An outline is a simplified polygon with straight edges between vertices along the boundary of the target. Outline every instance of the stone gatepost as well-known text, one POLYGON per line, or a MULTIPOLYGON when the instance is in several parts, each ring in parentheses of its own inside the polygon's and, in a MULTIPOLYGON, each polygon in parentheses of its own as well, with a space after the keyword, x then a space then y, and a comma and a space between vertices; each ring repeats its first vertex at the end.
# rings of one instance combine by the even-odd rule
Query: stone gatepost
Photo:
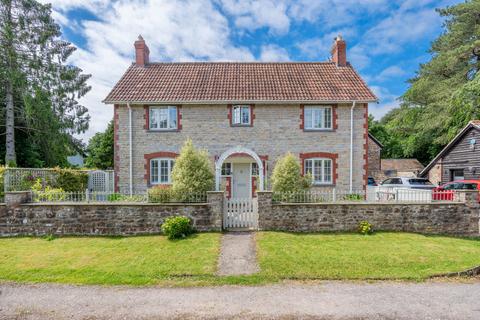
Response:
POLYGON ((258 229, 263 230, 268 229, 268 225, 269 225, 268 221, 273 218, 273 210, 272 206, 273 202, 273 191, 257 191, 258 209, 258 229))
POLYGON ((455 200, 462 202, 464 202, 467 208, 467 214, 470 215, 470 225, 469 230, 471 234, 476 235, 480 235, 480 193, 475 190, 459 190, 455 192, 455 200))
POLYGON ((225 194, 224 196, 224 191, 207 191, 207 203, 208 203, 211 215, 212 230, 221 231, 223 223, 223 212, 224 200, 225 194))
POLYGON ((7 207, 14 207, 24 203, 30 202, 32 197, 31 191, 9 191, 5 193, 5 203, 7 207))

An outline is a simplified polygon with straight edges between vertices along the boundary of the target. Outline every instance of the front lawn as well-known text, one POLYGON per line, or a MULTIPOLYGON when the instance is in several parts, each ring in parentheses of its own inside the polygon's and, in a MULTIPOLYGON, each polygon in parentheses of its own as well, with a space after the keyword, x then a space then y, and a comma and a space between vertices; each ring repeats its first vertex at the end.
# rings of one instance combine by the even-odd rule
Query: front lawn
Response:
POLYGON ((219 250, 220 233, 200 233, 183 240, 171 241, 162 236, 114 237, 72 237, 58 238, 51 241, 41 238, 10 238, 0 239, 0 279, 27 282, 55 282, 81 284, 127 284, 132 285, 155 284, 168 282, 177 277, 183 279, 193 277, 193 278, 212 277, 216 271, 217 258, 219 250))
POLYGON ((323 234, 302 234, 275 232, 262 232, 257 235, 258 256, 263 275, 267 277, 296 279, 422 279, 435 274, 464 270, 480 264, 480 239, 472 239, 435 236, 428 236, 406 233, 378 233, 367 236, 346 233, 342 234, 327 233, 323 234))

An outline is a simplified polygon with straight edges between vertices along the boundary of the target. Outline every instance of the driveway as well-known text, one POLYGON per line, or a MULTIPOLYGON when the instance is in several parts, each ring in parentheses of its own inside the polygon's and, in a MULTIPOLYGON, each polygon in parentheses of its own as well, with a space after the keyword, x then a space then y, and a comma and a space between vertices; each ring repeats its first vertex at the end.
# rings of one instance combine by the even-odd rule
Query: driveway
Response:
POLYGON ((480 281, 469 283, 438 282, 416 283, 388 282, 365 283, 353 282, 321 282, 313 284, 289 283, 255 287, 237 287, 233 286, 193 288, 140 288, 84 286, 0 284, 0 319, 164 319, 168 318, 181 319, 299 319, 474 319, 480 319, 480 281))

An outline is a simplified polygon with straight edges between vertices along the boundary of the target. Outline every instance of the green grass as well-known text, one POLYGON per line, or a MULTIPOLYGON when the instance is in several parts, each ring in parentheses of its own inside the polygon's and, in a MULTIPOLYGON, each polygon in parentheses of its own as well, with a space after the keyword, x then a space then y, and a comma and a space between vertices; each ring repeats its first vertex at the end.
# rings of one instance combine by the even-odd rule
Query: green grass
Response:
POLYGON ((29 238, 25 237, 0 239, 0 279, 27 282, 53 282, 83 284, 119 284, 136 285, 157 284, 173 282, 185 282, 190 279, 206 281, 214 275, 216 269, 220 238, 220 233, 201 233, 182 240, 172 241, 163 236, 113 237, 73 237, 57 238, 51 241, 41 238, 29 238))
POLYGON ((464 270, 480 264, 480 239, 473 239, 436 236, 428 236, 406 233, 386 233, 381 232, 367 236, 346 233, 302 234, 274 232, 262 232, 257 235, 258 256, 263 275, 270 278, 291 279, 407 279, 420 280, 436 274, 464 270))
POLYGON ((80 284, 192 286, 234 284, 243 285, 257 285, 289 279, 400 279, 421 280, 436 274, 464 270, 480 264, 480 239, 472 239, 437 236, 423 236, 418 234, 381 232, 368 236, 349 233, 300 234, 276 232, 258 232, 257 237, 258 258, 261 268, 260 273, 249 276, 220 277, 215 275, 220 243, 221 233, 200 233, 182 240, 171 241, 162 236, 114 237, 69 237, 53 239, 26 237, 0 239, 0 280, 23 282, 50 282, 80 284))

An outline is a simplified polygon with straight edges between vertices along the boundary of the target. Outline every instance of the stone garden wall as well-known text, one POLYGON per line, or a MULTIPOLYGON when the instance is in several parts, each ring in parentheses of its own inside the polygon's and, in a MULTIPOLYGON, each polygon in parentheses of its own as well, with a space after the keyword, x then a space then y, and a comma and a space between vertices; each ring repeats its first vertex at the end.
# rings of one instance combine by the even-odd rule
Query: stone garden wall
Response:
POLYGON ((60 235, 135 235, 160 233, 160 227, 166 217, 174 215, 184 215, 192 219, 195 228, 200 231, 221 230, 223 194, 214 192, 207 195, 207 202, 214 203, 190 204, 150 204, 134 203, 124 204, 108 203, 96 204, 74 203, 52 203, 48 204, 32 203, 10 203, 6 205, 0 205, 0 236, 35 235, 55 234, 60 235))
POLYGON ((356 231, 359 222, 366 220, 372 224, 376 230, 415 232, 429 234, 473 235, 479 237, 479 204, 475 195, 465 194, 464 203, 445 202, 441 203, 369 203, 357 202, 302 204, 281 204, 272 203, 272 192, 258 192, 259 210, 259 230, 275 230, 299 232, 338 231, 356 231))

